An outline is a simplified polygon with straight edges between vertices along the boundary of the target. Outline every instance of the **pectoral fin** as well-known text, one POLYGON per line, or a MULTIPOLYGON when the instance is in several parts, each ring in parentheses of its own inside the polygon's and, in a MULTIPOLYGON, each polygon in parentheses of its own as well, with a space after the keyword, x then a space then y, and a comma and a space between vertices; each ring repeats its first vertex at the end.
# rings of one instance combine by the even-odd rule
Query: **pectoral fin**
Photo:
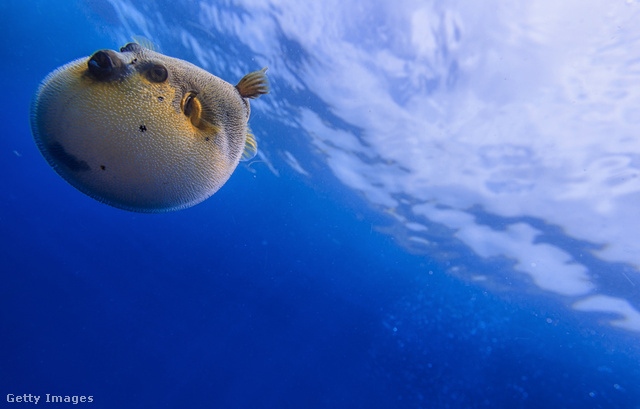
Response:
POLYGON ((269 83, 265 73, 267 69, 266 67, 261 70, 252 72, 244 76, 236 86, 240 94, 244 98, 249 98, 254 99, 269 92, 269 83))

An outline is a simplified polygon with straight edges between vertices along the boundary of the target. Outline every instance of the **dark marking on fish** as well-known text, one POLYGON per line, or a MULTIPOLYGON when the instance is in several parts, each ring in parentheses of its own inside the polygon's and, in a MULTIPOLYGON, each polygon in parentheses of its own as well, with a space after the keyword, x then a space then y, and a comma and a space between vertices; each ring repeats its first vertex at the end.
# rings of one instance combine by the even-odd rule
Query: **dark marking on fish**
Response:
POLYGON ((143 124, 144 125, 140 125, 139 129, 141 132, 145 132, 147 129, 145 125, 143 124))
POLYGON ((73 155, 69 154, 60 143, 56 142, 51 143, 47 149, 49 153, 57 162, 61 163, 66 166, 70 170, 75 172, 82 171, 87 171, 92 170, 85 160, 80 160, 73 155))
POLYGON ((104 165, 100 165, 100 169, 104 171, 105 169, 106 171, 106 166, 104 165))

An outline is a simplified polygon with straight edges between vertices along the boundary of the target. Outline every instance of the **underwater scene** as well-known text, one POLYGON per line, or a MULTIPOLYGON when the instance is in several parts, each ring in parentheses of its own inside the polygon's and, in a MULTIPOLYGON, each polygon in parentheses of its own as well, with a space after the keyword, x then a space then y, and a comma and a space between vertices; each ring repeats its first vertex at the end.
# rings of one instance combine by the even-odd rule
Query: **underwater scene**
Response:
POLYGON ((322 2, 229 0, 4 0, 0 5, 2 72, 0 195, 0 407, 183 408, 640 408, 640 2, 636 0, 551 1, 326 0, 322 2))

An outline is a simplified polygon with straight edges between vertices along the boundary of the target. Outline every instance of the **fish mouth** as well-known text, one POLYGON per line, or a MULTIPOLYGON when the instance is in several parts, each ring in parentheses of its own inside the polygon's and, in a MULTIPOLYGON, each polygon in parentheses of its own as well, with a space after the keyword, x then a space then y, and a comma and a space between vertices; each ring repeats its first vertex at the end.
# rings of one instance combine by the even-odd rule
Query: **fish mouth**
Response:
POLYGON ((96 80, 105 82, 113 80, 122 76, 126 69, 126 66, 122 59, 117 52, 107 49, 96 51, 87 62, 88 72, 91 77, 96 80))

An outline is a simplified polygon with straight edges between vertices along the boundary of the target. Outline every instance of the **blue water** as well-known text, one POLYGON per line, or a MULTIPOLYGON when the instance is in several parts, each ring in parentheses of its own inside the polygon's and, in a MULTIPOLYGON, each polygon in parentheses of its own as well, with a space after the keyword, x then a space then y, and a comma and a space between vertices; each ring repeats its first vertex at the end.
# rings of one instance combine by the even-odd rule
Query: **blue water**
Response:
MULTIPOLYGON (((92 401, 77 405, 103 408, 640 408, 638 331, 609 324, 617 315, 571 308, 584 294, 559 294, 510 274, 513 263, 495 256, 483 257, 447 227, 423 220, 441 251, 419 251, 397 223, 404 208, 382 209, 374 198, 345 181, 344 172, 335 167, 337 154, 318 155, 309 123, 273 117, 272 106, 256 104, 251 122, 265 156, 259 161, 241 165, 224 187, 210 199, 188 210, 158 215, 130 213, 101 204, 70 187, 46 163, 36 148, 29 127, 29 104, 39 82, 55 67, 101 48, 118 48, 119 33, 143 34, 160 43, 163 52, 199 62, 178 37, 163 36, 142 25, 125 27, 118 12, 125 2, 5 1, 0 6, 1 47, 3 56, 0 79, 5 98, 0 113, 4 131, 0 143, 0 231, 2 235, 0 250, 0 407, 25 407, 10 400, 21 395, 56 396, 92 396, 92 401), (287 164, 283 150, 293 154, 311 178, 287 164), (489 284, 453 269, 453 265, 493 278, 489 284)), ((281 109, 294 116, 296 106, 318 113, 335 128, 357 134, 359 130, 310 88, 297 88, 277 75, 278 65, 300 66, 300 79, 305 75, 304 63, 315 59, 303 46, 282 37, 283 62, 270 61, 273 93, 262 98, 294 104, 281 109)), ((474 208, 479 225, 499 230, 524 222, 544 231, 544 240, 572 254, 589 250, 590 243, 528 213, 516 219, 474 208)), ((634 266, 584 255, 599 294, 616 296, 638 306, 637 289, 619 276, 606 280, 607 272, 627 271, 635 283, 634 266)), ((251 54, 237 61, 249 49, 220 27, 217 39, 208 44, 220 53, 220 76, 234 82, 237 69, 261 67, 251 54)), ((139 9, 168 25, 193 23, 199 11, 155 1, 139 9)), ((220 9, 250 15, 252 11, 224 5, 220 9)), ((68 407, 74 403, 46 403, 47 407, 68 407)))

